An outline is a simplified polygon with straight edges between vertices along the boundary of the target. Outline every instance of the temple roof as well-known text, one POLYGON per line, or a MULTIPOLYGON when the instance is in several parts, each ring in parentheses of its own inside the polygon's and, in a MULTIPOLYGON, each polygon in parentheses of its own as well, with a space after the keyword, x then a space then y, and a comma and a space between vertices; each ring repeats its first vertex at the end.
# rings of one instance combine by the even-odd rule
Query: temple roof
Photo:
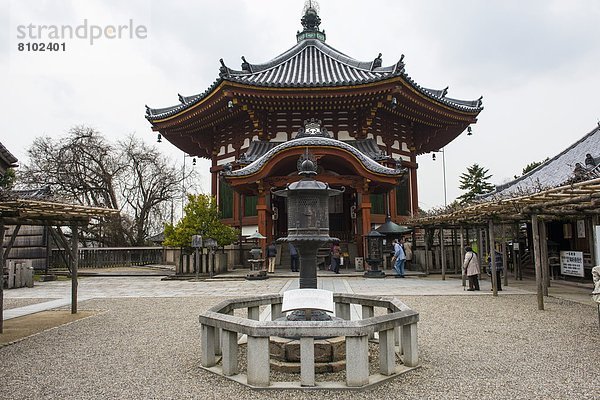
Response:
POLYGON ((7 168, 13 168, 18 166, 17 162, 17 158, 0 143, 0 174, 4 174, 7 168))
POLYGON ((274 156, 282 150, 298 147, 302 148, 315 146, 324 147, 331 147, 344 150, 354 155, 367 170, 377 174, 390 176, 400 176, 404 174, 405 170, 401 168, 391 168, 383 166, 366 155, 358 149, 349 144, 335 139, 320 136, 314 137, 306 136, 278 144, 270 149, 260 156, 256 158, 248 165, 240 169, 234 170, 226 169, 223 174, 228 177, 241 177, 251 175, 257 172, 274 156))
POLYGON ((358 61, 326 44, 324 35, 311 37, 311 33, 323 33, 317 29, 306 29, 298 35, 298 44, 267 62, 259 64, 249 63, 243 56, 241 70, 229 69, 221 58, 220 76, 205 92, 191 96, 179 96, 180 104, 165 108, 147 108, 146 118, 151 121, 162 119, 176 114, 194 105, 210 94, 223 82, 232 82, 259 87, 294 88, 317 88, 361 85, 399 77, 418 92, 435 101, 460 111, 477 112, 482 110, 482 98, 474 100, 460 100, 447 97, 448 88, 440 89, 428 89, 417 84, 405 71, 404 55, 394 64, 382 68, 381 52, 373 61, 358 61))
MULTIPOLYGON (((253 140, 246 152, 242 154, 238 162, 243 165, 247 165, 257 160, 273 148, 283 143, 284 142, 278 142, 263 140, 253 140)), ((383 152, 376 143, 374 139, 368 138, 369 139, 346 141, 343 142, 355 148, 371 159, 377 161, 391 159, 391 157, 383 152)))
POLYGON ((552 158, 546 161, 528 173, 510 182, 496 186, 494 191, 478 197, 481 200, 486 200, 492 197, 510 197, 528 194, 582 180, 593 179, 600 177, 600 125, 579 140, 552 158), (586 165, 586 154, 591 155, 596 165, 586 165), (581 168, 576 167, 579 163, 581 168))

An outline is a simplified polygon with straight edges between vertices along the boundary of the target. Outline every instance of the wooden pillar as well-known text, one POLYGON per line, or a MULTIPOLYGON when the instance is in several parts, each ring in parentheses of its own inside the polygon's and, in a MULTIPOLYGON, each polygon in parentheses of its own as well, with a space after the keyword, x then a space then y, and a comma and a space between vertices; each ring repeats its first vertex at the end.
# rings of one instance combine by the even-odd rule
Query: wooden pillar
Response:
POLYGON ((440 248, 441 258, 440 256, 441 262, 441 266, 442 280, 446 280, 446 263, 447 263, 445 247, 444 242, 444 231, 443 227, 440 227, 439 234, 440 248))
POLYGON ((397 203, 397 186, 396 188, 387 192, 386 191, 387 202, 386 200, 387 211, 386 209, 387 214, 385 215, 389 215, 393 220, 398 216, 397 203))
POLYGON ((542 283, 541 264, 540 237, 539 233, 538 218, 536 214, 532 214, 531 218, 533 243, 535 266, 536 284, 537 288, 537 292, 538 310, 544 310, 543 289, 542 283))
POLYGON ((508 262, 506 240, 506 225, 502 223, 502 250, 504 278, 504 286, 508 286, 508 262))
POLYGON ((454 267, 454 274, 458 274, 459 269, 459 265, 462 265, 457 258, 461 252, 460 253, 460 248, 458 252, 456 250, 457 244, 458 246, 457 239, 457 233, 456 228, 452 228, 452 256, 454 267))
MULTIPOLYGON (((262 189, 262 181, 259 185, 259 191, 257 197, 257 216, 258 232, 263 235, 267 239, 271 237, 270 233, 267 229, 267 210, 266 197, 264 192, 262 189)), ((267 260, 266 254, 267 240, 263 239, 264 240, 259 240, 262 253, 262 257, 267 260)), ((266 264, 263 268, 266 269, 266 264)))
MULTIPOLYGON (((460 227, 460 251, 461 259, 460 257, 461 263, 462 263, 465 257, 465 242, 464 227, 460 227)), ((461 272, 462 280, 462 286, 466 288, 466 271, 462 271, 462 266, 461 264, 461 268, 462 274, 461 272)))
POLYGON ((589 234, 590 242, 590 249, 592 266, 596 266, 600 265, 600 256, 597 252, 596 243, 598 239, 596 236, 596 231, 595 226, 598 225, 598 215, 596 214, 591 217, 590 224, 590 236, 589 234))
POLYGON ((71 245, 72 251, 71 267, 71 286, 72 290, 71 303, 71 313, 76 315, 77 311, 77 300, 78 278, 78 262, 79 258, 78 251, 78 233, 79 233, 77 224, 73 223, 71 226, 72 234, 71 245))
POLYGON ((211 175, 211 195, 216 198, 218 198, 218 186, 220 171, 216 171, 217 167, 218 167, 217 163, 217 159, 218 151, 213 150, 212 155, 212 163, 210 171, 212 172, 211 175))
MULTIPOLYGON (((520 228, 518 223, 514 225, 515 232, 515 236, 512 241, 518 245, 518 249, 514 251, 514 268, 515 280, 522 280, 521 261, 521 248, 519 240, 519 236, 520 228)), ((513 243, 513 249, 514 245, 513 243)))
POLYGON ((239 247, 239 264, 243 269, 244 265, 244 253, 242 241, 243 239, 243 221, 242 212, 243 202, 242 204, 243 199, 241 194, 235 191, 234 190, 233 210, 233 214, 234 220, 237 220, 239 225, 239 235, 238 239, 239 247))
POLYGON ((3 333, 3 314, 4 306, 3 308, 4 293, 3 289, 4 285, 4 269, 5 265, 4 256, 4 249, 3 244, 4 246, 5 227, 4 222, 2 218, 0 218, 0 334, 3 333))
POLYGON ((425 271, 428 276, 429 272, 430 266, 429 263, 429 241, 428 239, 429 237, 427 228, 424 228, 425 254, 425 271))
POLYGON ((363 190, 360 200, 361 219, 362 225, 360 246, 361 250, 361 255, 366 258, 365 243, 366 237, 371 229, 371 206, 370 195, 367 190, 363 190))
POLYGON ((546 222, 543 220, 539 220, 540 249, 540 253, 541 255, 540 260, 541 264, 542 286, 543 295, 548 297, 549 277, 550 279, 549 272, 548 252, 547 243, 547 233, 546 222))
MULTIPOLYGON (((482 230, 479 226, 476 228, 477 234, 478 254, 479 262, 480 266, 484 266, 484 256, 483 258, 484 250, 482 234, 482 230)), ((481 280, 481 273, 480 271, 479 277, 481 280)), ((483 268, 481 268, 482 272, 483 268)))
MULTIPOLYGON (((417 173, 416 168, 410 168, 409 171, 410 183, 411 205, 411 215, 414 216, 418 215, 419 211, 418 210, 418 196, 417 177, 417 173)), ((416 159, 412 161, 416 163, 416 159)))
POLYGON ((488 224, 489 228, 489 244, 490 252, 489 250, 490 258, 490 267, 493 296, 497 297, 498 295, 497 277, 496 273, 495 256, 495 244, 494 225, 493 221, 489 220, 488 224))

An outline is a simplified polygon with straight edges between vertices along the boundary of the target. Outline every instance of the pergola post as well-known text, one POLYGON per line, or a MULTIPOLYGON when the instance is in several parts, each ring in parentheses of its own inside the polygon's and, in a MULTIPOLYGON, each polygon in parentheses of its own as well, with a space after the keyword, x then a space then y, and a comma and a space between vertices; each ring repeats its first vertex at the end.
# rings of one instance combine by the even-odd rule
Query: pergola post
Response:
POLYGON ((542 283, 541 265, 540 238, 539 232, 538 219, 537 214, 533 214, 531 217, 532 230, 534 250, 535 270, 536 280, 537 292, 538 310, 544 310, 543 290, 542 283))
MULTIPOLYGON (((476 229, 477 233, 478 252, 479 262, 480 266, 484 266, 483 265, 484 260, 482 256, 484 253, 484 248, 482 234, 482 229, 478 225, 476 229)), ((481 278, 481 271, 480 274, 479 278, 481 278)), ((481 268, 482 272, 483 268, 481 268)))
POLYGON ((504 286, 508 286, 508 255, 506 241, 506 226, 507 225, 503 224, 501 225, 502 231, 502 249, 504 280, 504 286))
POLYGON ((591 256, 592 266, 596 266, 600 264, 599 254, 597 254, 596 241, 597 243, 598 238, 597 238, 595 226, 598 225, 598 215, 596 214, 591 217, 590 224, 590 236, 589 234, 590 242, 590 250, 591 256))
POLYGON ((519 235, 520 227, 518 223, 514 226, 515 230, 516 236, 513 240, 514 263, 514 272, 515 280, 522 280, 521 261, 521 249, 519 241, 519 235), (516 251, 514 248, 514 242, 516 241, 519 247, 516 251))
POLYGON ((443 227, 440 227, 440 246, 441 260, 441 264, 442 280, 446 280, 446 264, 447 260, 446 259, 446 255, 444 243, 444 231, 443 227))
POLYGON ((452 230, 452 256, 454 267, 454 274, 458 274, 459 269, 462 269, 462 264, 461 260, 457 260, 457 259, 461 253, 460 248, 458 252, 457 253, 456 248, 458 245, 458 238, 457 229, 454 227, 452 230))
POLYGON ((490 267, 493 296, 496 297, 498 296, 498 285, 496 272, 495 257, 495 246, 494 223, 490 218, 489 223, 489 235, 490 257, 490 267))
POLYGON ((543 295, 548 297, 548 288, 550 284, 549 269, 548 255, 547 240, 547 235, 546 222, 543 220, 539 220, 540 249, 541 258, 540 260, 541 264, 542 286, 543 295))
POLYGON ((3 307, 4 293, 3 289, 4 285, 4 269, 5 265, 4 258, 4 250, 3 243, 4 245, 5 227, 4 222, 2 218, 0 218, 0 334, 3 333, 3 307))
POLYGON ((424 236, 425 242, 425 271, 428 276, 430 267, 429 262, 429 239, 428 230, 429 229, 425 228, 425 232, 424 236))
POLYGON ((71 313, 76 315, 77 311, 77 303, 78 269, 78 227, 76 223, 71 224, 72 236, 72 240, 71 245, 72 249, 71 270, 71 286, 72 290, 71 303, 71 313))
POLYGON ((466 271, 462 272, 462 263, 465 257, 465 238, 464 231, 465 231, 464 227, 460 227, 460 253, 461 257, 460 259, 461 263, 461 267, 462 285, 464 287, 466 287, 466 271))

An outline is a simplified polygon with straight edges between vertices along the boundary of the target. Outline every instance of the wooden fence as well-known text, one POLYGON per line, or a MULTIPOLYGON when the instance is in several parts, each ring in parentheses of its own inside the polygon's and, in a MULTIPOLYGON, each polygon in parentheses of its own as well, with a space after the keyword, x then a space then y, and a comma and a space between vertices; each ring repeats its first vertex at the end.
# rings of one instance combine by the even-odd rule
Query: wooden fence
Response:
MULTIPOLYGON (((105 248, 81 248, 78 250, 79 260, 78 268, 93 268, 116 267, 121 267, 152 264, 164 264, 163 247, 123 247, 113 248, 107 247, 105 248)), ((52 249, 50 257, 50 266, 54 268, 67 268, 67 256, 64 249, 52 249)))

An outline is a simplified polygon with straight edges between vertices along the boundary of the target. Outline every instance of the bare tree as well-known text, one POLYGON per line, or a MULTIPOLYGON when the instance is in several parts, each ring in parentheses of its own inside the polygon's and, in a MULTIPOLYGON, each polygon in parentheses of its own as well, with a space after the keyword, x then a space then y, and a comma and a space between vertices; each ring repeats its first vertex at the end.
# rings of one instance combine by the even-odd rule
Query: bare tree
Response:
POLYGON ((169 165, 169 160, 159 154, 157 150, 147 145, 140 139, 132 135, 114 144, 109 143, 102 134, 92 128, 77 125, 64 137, 56 139, 48 137, 37 138, 28 151, 29 161, 23 165, 19 172, 18 183, 30 186, 50 185, 55 194, 83 205, 114 208, 121 211, 121 215, 110 220, 92 221, 84 231, 85 238, 90 241, 110 246, 143 244, 150 230, 166 221, 162 212, 165 203, 178 192, 182 178, 175 165, 169 165))
POLYGON ((164 209, 161 205, 169 204, 173 197, 180 195, 179 187, 181 183, 182 177, 175 167, 168 166, 168 160, 158 152, 156 148, 149 146, 134 135, 129 135, 126 140, 119 142, 120 157, 126 179, 119 179, 120 193, 124 203, 124 209, 128 215, 132 216, 134 222, 130 234, 129 241, 133 244, 139 245, 143 244, 150 231, 155 231, 162 228, 162 223, 167 220, 164 209))

